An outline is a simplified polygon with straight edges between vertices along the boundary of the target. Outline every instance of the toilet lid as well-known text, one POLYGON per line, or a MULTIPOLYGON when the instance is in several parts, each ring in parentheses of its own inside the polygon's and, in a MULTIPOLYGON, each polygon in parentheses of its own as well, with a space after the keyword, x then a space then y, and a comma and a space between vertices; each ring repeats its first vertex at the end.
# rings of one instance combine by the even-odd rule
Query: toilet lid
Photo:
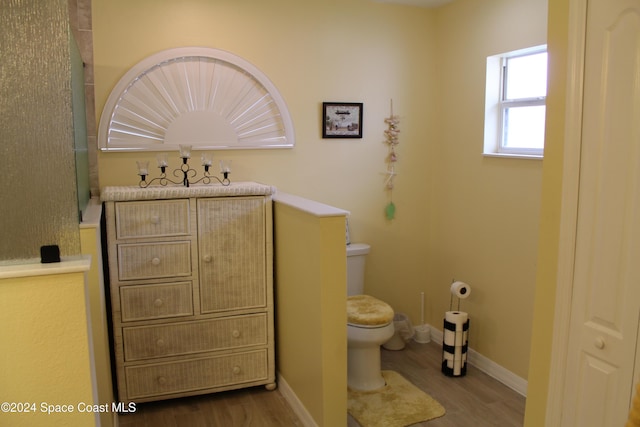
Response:
POLYGON ((394 315, 394 311, 387 303, 368 295, 355 295, 347 297, 347 322, 353 324, 357 325, 376 326, 388 324, 393 320, 394 315))

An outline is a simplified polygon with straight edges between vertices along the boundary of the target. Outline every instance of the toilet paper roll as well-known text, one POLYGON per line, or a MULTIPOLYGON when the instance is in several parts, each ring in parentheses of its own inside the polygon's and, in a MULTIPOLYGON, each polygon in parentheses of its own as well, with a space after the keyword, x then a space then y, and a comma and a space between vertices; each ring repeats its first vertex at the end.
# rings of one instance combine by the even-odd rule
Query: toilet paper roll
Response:
POLYGON ((467 350, 469 319, 467 312, 455 311, 445 312, 443 335, 443 373, 450 376, 460 376, 466 374, 467 350))
POLYGON ((467 299, 470 294, 471 290, 468 284, 465 283, 460 281, 457 281, 453 282, 450 289, 452 294, 458 298, 463 299, 467 299))
POLYGON ((456 331, 462 331, 464 325, 468 319, 468 313, 460 311, 447 311, 445 314, 445 320, 450 323, 454 323, 456 331))
POLYGON ((443 340, 444 344, 451 346, 455 346, 455 331, 448 330, 444 329, 444 335, 443 340))
POLYGON ((443 356, 443 360, 445 361, 448 368, 453 370, 453 375, 460 375, 463 366, 465 366, 467 358, 466 354, 460 346, 454 350, 454 353, 445 352, 443 356))
POLYGON ((456 347, 462 347, 466 341, 466 337, 465 334, 459 332, 457 333, 453 331, 445 330, 444 335, 444 344, 449 346, 456 347))
POLYGON ((453 373, 455 376, 459 376, 461 373, 463 364, 461 360, 456 360, 458 359, 454 360, 453 369, 453 373))

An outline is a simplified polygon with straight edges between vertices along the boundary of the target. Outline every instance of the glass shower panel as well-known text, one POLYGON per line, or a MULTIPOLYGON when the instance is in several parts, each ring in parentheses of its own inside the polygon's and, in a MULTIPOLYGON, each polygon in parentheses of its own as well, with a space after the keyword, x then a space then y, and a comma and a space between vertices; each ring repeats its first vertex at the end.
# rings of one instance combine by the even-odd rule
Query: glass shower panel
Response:
POLYGON ((41 246, 58 244, 62 256, 80 254, 79 220, 73 130, 68 1, 10 0, 0 8, 0 49, 2 57, 2 69, 0 87, 0 155, 3 160, 3 176, 0 182, 0 262, 5 263, 28 259, 39 259, 41 246))
POLYGON ((88 139, 85 98, 84 81, 84 64, 76 41, 71 32, 70 33, 71 74, 73 123, 76 177, 76 182, 78 198, 78 209, 81 220, 90 199, 89 157, 88 150, 88 139))

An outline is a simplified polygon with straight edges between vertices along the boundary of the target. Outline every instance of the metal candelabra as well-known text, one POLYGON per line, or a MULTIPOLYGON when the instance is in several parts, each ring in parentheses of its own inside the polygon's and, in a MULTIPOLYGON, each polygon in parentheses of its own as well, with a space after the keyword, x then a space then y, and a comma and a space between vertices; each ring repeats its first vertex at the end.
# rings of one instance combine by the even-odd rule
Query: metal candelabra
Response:
POLYGON ((167 155, 163 153, 157 156, 158 167, 160 170, 160 176, 147 181, 149 175, 148 161, 137 161, 138 173, 140 177, 139 186, 145 188, 155 183, 165 187, 170 184, 177 185, 181 185, 188 187, 193 184, 205 184, 218 183, 224 186, 228 186, 231 182, 229 178, 230 172, 230 162, 220 160, 220 167, 222 179, 214 175, 211 175, 209 171, 213 161, 212 156, 205 154, 202 155, 202 165, 204 169, 203 176, 195 180, 198 174, 196 170, 191 168, 188 162, 191 155, 191 146, 186 146, 180 145, 180 157, 182 162, 179 168, 174 169, 172 173, 175 178, 180 180, 174 180, 168 177, 166 172, 168 166, 167 155))

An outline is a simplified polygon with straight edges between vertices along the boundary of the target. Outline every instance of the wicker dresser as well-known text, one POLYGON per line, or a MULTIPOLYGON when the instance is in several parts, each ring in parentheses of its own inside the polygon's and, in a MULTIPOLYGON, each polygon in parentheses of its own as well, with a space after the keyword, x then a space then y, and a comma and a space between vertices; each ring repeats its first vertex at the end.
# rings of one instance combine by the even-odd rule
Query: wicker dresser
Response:
POLYGON ((214 392, 259 385, 275 389, 273 285, 272 216, 271 203, 272 187, 253 183, 235 183, 228 186, 204 186, 160 188, 107 187, 101 192, 106 214, 113 340, 119 400, 123 402, 141 402, 214 392))

